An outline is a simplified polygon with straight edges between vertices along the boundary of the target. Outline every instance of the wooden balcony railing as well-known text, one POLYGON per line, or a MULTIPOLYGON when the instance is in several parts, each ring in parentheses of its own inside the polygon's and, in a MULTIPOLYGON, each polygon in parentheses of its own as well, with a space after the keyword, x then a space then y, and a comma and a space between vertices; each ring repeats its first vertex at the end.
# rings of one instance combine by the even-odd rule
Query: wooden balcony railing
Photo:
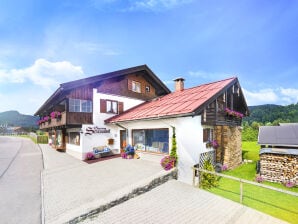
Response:
POLYGON ((40 129, 45 129, 52 128, 60 126, 75 125, 87 124, 91 124, 93 123, 92 118, 92 113, 71 112, 69 112, 63 111, 65 112, 61 112, 61 117, 56 118, 49 120, 51 121, 43 122, 43 123, 39 125, 40 129))

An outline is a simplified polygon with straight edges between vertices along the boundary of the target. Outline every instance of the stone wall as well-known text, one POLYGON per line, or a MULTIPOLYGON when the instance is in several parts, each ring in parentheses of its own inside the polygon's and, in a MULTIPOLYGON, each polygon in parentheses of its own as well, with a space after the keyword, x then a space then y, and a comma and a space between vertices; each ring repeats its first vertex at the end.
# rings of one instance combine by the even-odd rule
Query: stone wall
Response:
POLYGON ((215 150, 216 152, 216 162, 227 166, 229 170, 230 169, 233 169, 239 166, 242 162, 241 136, 241 127, 239 126, 215 126, 214 131, 215 138, 219 145, 219 147, 215 150))
POLYGON ((265 153, 260 155, 260 163, 261 167, 260 172, 261 176, 266 180, 272 182, 278 182, 282 183, 289 182, 296 182, 296 185, 298 185, 298 156, 296 155, 275 154, 269 153, 265 153))

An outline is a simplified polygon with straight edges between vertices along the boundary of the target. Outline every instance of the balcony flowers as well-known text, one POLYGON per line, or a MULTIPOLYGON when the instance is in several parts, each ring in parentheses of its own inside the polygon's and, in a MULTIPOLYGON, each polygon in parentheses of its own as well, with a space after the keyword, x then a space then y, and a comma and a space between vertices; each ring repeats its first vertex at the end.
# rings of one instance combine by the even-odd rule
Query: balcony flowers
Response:
POLYGON ((50 113, 50 117, 53 119, 62 117, 61 116, 61 112, 57 111, 54 111, 50 113))
POLYGON ((229 108, 225 108, 225 113, 226 111, 227 115, 239 118, 243 118, 244 116, 245 115, 241 113, 230 109, 229 108))
POLYGON ((174 166, 175 168, 175 163, 176 161, 174 157, 169 156, 165 156, 165 157, 161 159, 160 163, 162 167, 166 170, 169 170, 173 168, 174 166))

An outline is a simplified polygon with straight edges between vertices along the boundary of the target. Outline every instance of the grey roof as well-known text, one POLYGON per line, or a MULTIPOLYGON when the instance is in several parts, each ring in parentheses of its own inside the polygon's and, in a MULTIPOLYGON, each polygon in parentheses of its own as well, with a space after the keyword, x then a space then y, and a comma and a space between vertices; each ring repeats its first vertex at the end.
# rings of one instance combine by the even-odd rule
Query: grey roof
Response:
POLYGON ((263 145, 286 146, 291 147, 289 146, 298 147, 298 125, 284 125, 282 126, 261 126, 259 129, 258 143, 262 145, 263 145))
POLYGON ((298 155, 298 149, 293 149, 277 148, 263 148, 260 150, 260 154, 270 153, 274 154, 278 154, 293 155, 298 155))

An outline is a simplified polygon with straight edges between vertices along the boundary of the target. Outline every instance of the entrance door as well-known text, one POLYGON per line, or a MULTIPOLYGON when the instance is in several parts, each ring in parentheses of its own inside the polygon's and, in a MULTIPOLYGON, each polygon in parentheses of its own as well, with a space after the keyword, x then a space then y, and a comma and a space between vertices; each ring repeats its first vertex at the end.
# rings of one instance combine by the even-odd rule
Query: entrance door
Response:
POLYGON ((120 142, 121 150, 119 151, 123 152, 123 151, 127 145, 126 138, 126 130, 120 130, 120 142))

